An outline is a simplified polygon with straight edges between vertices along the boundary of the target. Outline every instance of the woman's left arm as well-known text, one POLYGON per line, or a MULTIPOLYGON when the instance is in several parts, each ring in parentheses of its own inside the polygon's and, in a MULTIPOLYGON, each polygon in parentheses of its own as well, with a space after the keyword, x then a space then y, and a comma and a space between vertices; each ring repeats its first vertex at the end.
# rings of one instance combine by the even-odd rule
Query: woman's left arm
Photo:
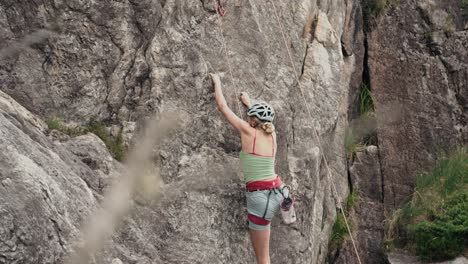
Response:
POLYGON ((248 132, 249 127, 250 127, 248 123, 240 118, 229 108, 222 92, 221 85, 221 81, 219 76, 215 74, 210 74, 214 85, 216 102, 218 106, 219 109, 231 125, 232 125, 240 132, 248 132))

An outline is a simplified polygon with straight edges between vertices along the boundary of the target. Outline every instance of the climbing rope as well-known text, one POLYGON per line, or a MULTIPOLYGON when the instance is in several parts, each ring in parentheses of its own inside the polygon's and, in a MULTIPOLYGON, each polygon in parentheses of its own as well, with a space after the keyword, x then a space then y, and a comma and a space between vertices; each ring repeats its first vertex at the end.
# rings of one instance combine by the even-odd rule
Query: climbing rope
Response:
MULTIPOLYGON (((342 206, 340 198, 338 195, 335 185, 331 179, 331 171, 326 157, 324 153, 320 137, 316 129, 312 128, 315 136, 319 145, 319 149, 324 161, 327 172, 327 177, 332 186, 333 190, 333 195, 337 201, 338 207, 340 211, 343 216, 346 228, 352 242, 353 247, 358 260, 359 264, 362 264, 359 254, 357 250, 356 244, 351 232, 347 219, 346 215, 342 206)), ((277 20, 282 36, 283 41, 286 47, 287 52, 299 89, 308 113, 312 120, 312 116, 309 105, 305 97, 301 84, 300 79, 295 66, 288 44, 286 36, 284 32, 284 27, 279 16, 275 3, 272 0, 271 2, 273 6, 274 14, 277 20)), ((228 65, 229 70, 231 79, 231 83, 234 83, 233 71, 227 54, 228 50, 224 36, 222 19, 219 19, 219 28, 223 47, 226 61, 228 65)), ((220 3, 220 0, 213 0, 216 12, 220 17, 225 17, 226 12, 220 3)), ((242 114, 239 102, 236 97, 236 100, 239 112, 242 119, 242 114)), ((235 93, 237 96, 237 91, 235 87, 235 93)))
MULTIPOLYGON (((341 204, 341 201, 337 193, 336 187, 331 178, 331 171, 329 167, 328 162, 325 155, 323 151, 322 144, 317 130, 313 127, 314 134, 319 144, 319 149, 324 161, 325 166, 327 170, 327 176, 332 185, 333 190, 333 194, 337 201, 339 209, 344 219, 345 225, 351 239, 354 250, 358 260, 359 264, 362 264, 359 254, 357 250, 356 244, 351 232, 344 210, 341 204)), ((288 45, 287 39, 284 32, 284 28, 280 18, 275 4, 274 0, 269 2, 271 2, 273 6, 274 14, 277 20, 287 52, 291 65, 293 69, 296 80, 307 110, 310 117, 312 120, 312 116, 309 105, 305 97, 301 84, 300 79, 295 66, 294 65, 294 61, 292 57, 291 52, 288 45)))
POLYGON ((233 73, 228 54, 228 51, 226 41, 224 36, 223 27, 223 22, 221 18, 225 16, 226 12, 224 8, 222 6, 220 2, 220 0, 213 0, 216 12, 219 15, 218 22, 222 45, 222 49, 224 50, 225 59, 227 63, 229 72, 230 74, 231 84, 234 85, 234 95, 234 99, 237 103, 237 106, 241 119, 243 119, 243 115, 241 109, 241 107, 239 101, 237 97, 238 93, 236 86, 234 84, 234 80, 233 73))

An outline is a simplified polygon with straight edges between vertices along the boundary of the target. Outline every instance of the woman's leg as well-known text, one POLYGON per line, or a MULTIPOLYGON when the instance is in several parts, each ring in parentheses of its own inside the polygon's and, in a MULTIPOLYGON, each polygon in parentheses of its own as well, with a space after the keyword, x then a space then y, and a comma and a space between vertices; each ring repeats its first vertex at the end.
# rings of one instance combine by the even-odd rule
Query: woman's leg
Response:
POLYGON ((250 236, 256 256, 257 262, 257 264, 270 264, 269 250, 270 230, 269 228, 265 230, 259 230, 249 229, 250 236))
POLYGON ((275 196, 276 192, 274 191, 266 190, 264 191, 246 192, 249 229, 250 236, 257 260, 257 264, 270 264, 269 250, 270 230, 270 222, 275 214, 279 209, 279 203, 275 196))

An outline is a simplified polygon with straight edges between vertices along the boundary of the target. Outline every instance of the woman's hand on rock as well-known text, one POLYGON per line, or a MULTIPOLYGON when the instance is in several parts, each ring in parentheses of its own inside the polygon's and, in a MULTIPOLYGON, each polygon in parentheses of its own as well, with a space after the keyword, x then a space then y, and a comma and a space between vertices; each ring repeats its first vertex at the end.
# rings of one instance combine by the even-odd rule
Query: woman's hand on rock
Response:
POLYGON ((210 75, 214 85, 219 85, 221 82, 219 75, 212 73, 210 73, 210 75))
POLYGON ((250 99, 249 95, 245 92, 241 92, 240 97, 241 100, 243 104, 247 106, 248 107, 250 107, 250 99))

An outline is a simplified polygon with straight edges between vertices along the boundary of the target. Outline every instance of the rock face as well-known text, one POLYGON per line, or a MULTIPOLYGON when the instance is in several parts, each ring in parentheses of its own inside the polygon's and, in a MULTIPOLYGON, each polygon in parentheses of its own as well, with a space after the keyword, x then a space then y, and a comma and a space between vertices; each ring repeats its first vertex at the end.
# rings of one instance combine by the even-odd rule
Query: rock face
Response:
POLYGON ((90 190, 82 179, 93 172, 83 163, 79 162, 78 158, 61 147, 49 142, 43 133, 44 125, 30 113, 1 91, 0 93, 0 157, 0 263, 55 263, 61 260, 71 248, 69 242, 77 237, 80 224, 97 205, 90 190))
MULTIPOLYGON (((419 264, 426 263, 428 262, 421 262, 417 257, 412 255, 407 252, 402 251, 398 251, 392 253, 388 255, 388 260, 390 264, 419 264)), ((462 256, 455 259, 448 261, 434 263, 427 263, 429 264, 466 264, 468 263, 468 259, 462 256)))
MULTIPOLYGON (((460 1, 414 1, 398 2, 379 16, 371 15, 365 6, 372 1, 363 1, 366 35, 365 41, 359 42, 359 22, 350 24, 355 30, 343 36, 354 35, 351 39, 358 45, 363 42, 366 49, 362 79, 357 78, 354 73, 352 80, 369 81, 377 114, 378 123, 377 128, 378 154, 359 153, 352 159, 349 173, 352 185, 360 189, 360 201, 350 214, 356 229, 354 233, 357 238, 358 250, 365 263, 383 263, 387 261, 383 256, 383 220, 390 217, 393 210, 402 205, 413 191, 416 175, 434 162, 440 152, 449 150, 460 144, 466 144, 468 140, 467 98, 468 94, 468 64, 466 18, 461 15, 460 1)), ((344 246, 331 257, 336 261, 343 263, 357 263, 350 241, 345 241, 344 246)), ((355 97, 356 89, 350 89, 350 103, 355 97)), ((356 113, 351 102, 350 106, 350 116, 354 117, 356 113)), ((351 45, 347 38, 343 38, 344 48, 351 45)), ((358 19, 358 13, 353 18, 358 19)), ((351 82, 350 87, 356 84, 351 82)))
MULTIPOLYGON (((355 239, 359 255, 363 263, 376 263, 374 264, 384 263, 385 256, 383 243, 384 225, 384 213, 382 177, 378 149, 376 146, 369 146, 365 151, 357 152, 350 166, 350 176, 352 185, 358 193, 358 200, 355 206, 351 208, 349 217, 352 223, 353 237, 355 239)), ((332 258, 332 263, 358 263, 351 241, 348 238, 344 243, 341 249, 336 252, 332 258)))
POLYGON ((369 33, 369 66, 371 86, 373 91, 375 106, 383 121, 378 130, 379 146, 381 152, 384 193, 384 203, 389 210, 401 205, 412 191, 417 173, 432 163, 440 151, 447 150, 468 140, 468 119, 467 115, 468 105, 468 33, 464 28, 460 5, 460 1, 445 2, 441 1, 408 1, 400 3, 386 15, 378 19, 378 26, 369 33), (398 115, 394 122, 385 122, 385 118, 392 118, 391 115, 398 115))
MULTIPOLYGON (((282 25, 286 32, 294 66, 300 75, 302 92, 296 82, 273 9, 272 2, 254 1, 227 1, 227 15, 221 19, 215 12, 213 1, 162 1, 154 0, 132 1, 43 1, 31 3, 4 0, 0 4, 0 49, 16 43, 18 48, 2 49, 0 67, 0 88, 31 111, 42 116, 61 116, 66 122, 84 123, 92 117, 113 124, 134 124, 151 115, 174 110, 182 117, 186 127, 164 143, 155 160, 171 198, 160 207, 136 203, 133 215, 127 219, 100 258, 106 264, 118 259, 125 263, 251 263, 254 258, 247 232, 241 176, 239 172, 237 153, 240 147, 238 136, 222 118, 215 106, 208 72, 221 72, 225 93, 233 110, 240 115, 246 110, 237 108, 238 93, 244 89, 253 97, 271 102, 278 113, 276 125, 279 133, 278 173, 293 186, 298 202, 299 221, 292 227, 281 226, 278 218, 273 223, 272 244, 272 263, 323 263, 327 254, 328 237, 335 218, 335 202, 346 198, 348 187, 342 141, 347 120, 348 87, 355 64, 354 57, 344 57, 341 43, 346 17, 351 4, 340 1, 319 2, 307 0, 275 2, 282 25), (45 27, 48 40, 41 43, 44 34, 35 34, 33 39, 28 33, 45 27), (331 172, 328 176, 322 155, 327 157, 331 172), (234 81, 230 79, 229 64, 233 70, 234 81), (321 139, 316 138, 312 129, 316 129, 321 139), (332 197, 334 188, 339 196, 332 197)), ((101 158, 91 159, 101 151, 92 148, 82 137, 63 144, 92 168, 101 158)), ((87 172, 100 175, 93 179, 83 177, 91 189, 99 192, 102 174, 97 170, 87 172)), ((27 254, 35 263, 48 262, 27 254)), ((1 175, 10 173, 11 167, 1 175)))
MULTIPOLYGON (((121 167, 115 160, 109 160, 110 155, 103 146, 103 142, 92 135, 86 135, 73 139, 67 143, 53 142, 45 135, 45 124, 6 94, 0 91, 0 167, 0 263, 62 263, 75 245, 80 242, 79 229, 97 207, 101 192, 109 176, 106 171, 113 172, 121 167), (89 151, 87 157, 84 150, 89 151)), ((134 203, 134 214, 123 221, 119 233, 109 239, 104 251, 95 257, 96 263, 117 263, 120 259, 127 263, 161 263, 154 246, 160 246, 162 232, 155 232, 154 221, 158 221, 159 216, 165 216, 160 210, 134 203), (159 240, 153 240, 156 236, 159 240)), ((114 172, 111 176, 117 176, 114 172)))
POLYGON ((65 148, 75 155, 80 158, 83 163, 84 163, 96 173, 85 179, 88 186, 94 191, 100 194, 103 194, 106 188, 112 183, 113 179, 118 178, 118 177, 122 171, 122 165, 112 157, 105 145, 97 136, 89 132, 88 134, 76 137, 64 143, 63 144, 65 148))
MULTIPOLYGON (((76 238, 78 229, 84 218, 98 204, 96 200, 122 167, 111 159, 99 140, 91 135, 55 143, 44 136, 45 126, 41 120, 17 104, 15 100, 32 112, 43 117, 59 116, 67 122, 82 124, 93 118, 123 129, 125 144, 139 139, 130 137, 147 117, 175 110, 182 118, 185 127, 163 143, 154 160, 165 183, 165 197, 159 205, 135 202, 133 211, 95 261, 99 263, 249 263, 255 261, 246 228, 245 204, 237 154, 240 147, 238 135, 222 118, 214 104, 212 86, 207 73, 220 72, 229 106, 240 115, 246 111, 237 104, 239 91, 247 91, 253 97, 271 102, 277 112, 278 150, 278 172, 286 183, 291 184, 297 199, 298 222, 290 227, 282 226, 278 218, 274 220, 271 244, 272 263, 325 263, 329 237, 336 215, 336 201, 343 201, 349 192, 349 185, 360 186, 362 197, 353 214, 360 255, 369 263, 378 263, 382 260, 378 245, 370 242, 382 238, 383 212, 399 205, 411 191, 417 169, 431 163, 438 151, 467 140, 467 36, 457 2, 406 1, 378 19, 377 25, 365 38, 362 7, 358 1, 322 1, 304 0, 282 1, 222 1, 228 14, 221 19, 215 12, 214 1, 136 0, 112 1, 108 0, 28 1, 2 0, 0 4, 0 89, 13 98, 1 94, 0 141, 4 150, 0 155, 1 205, 0 262, 61 263, 76 238), (378 131, 379 156, 373 148, 357 155, 351 168, 349 181, 343 140, 349 116, 357 116, 355 104, 363 76, 368 71, 376 109, 381 120, 378 131), (296 82, 272 3, 276 5, 301 85, 296 82), (372 217, 363 221, 363 215, 372 217)), ((355 263, 347 241, 336 261, 355 263)))

